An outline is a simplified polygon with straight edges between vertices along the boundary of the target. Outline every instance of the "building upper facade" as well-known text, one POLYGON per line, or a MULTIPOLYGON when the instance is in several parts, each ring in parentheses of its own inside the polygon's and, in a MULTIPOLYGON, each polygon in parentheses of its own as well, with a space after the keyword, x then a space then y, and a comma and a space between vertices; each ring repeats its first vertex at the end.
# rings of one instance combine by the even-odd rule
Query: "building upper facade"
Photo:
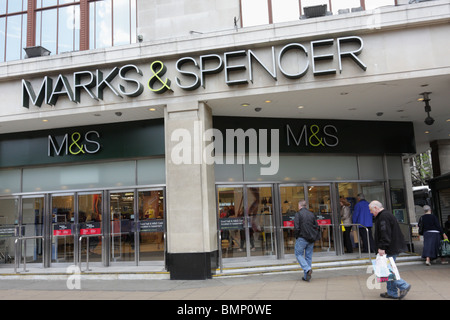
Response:
POLYGON ((157 1, 129 0, 81 1, 57 0, 20 1, 2 0, 0 4, 0 27, 3 37, 0 49, 4 62, 0 63, 0 94, 4 102, 0 110, 0 133, 7 133, 77 125, 164 117, 164 106, 176 109, 197 101, 207 101, 214 115, 235 116, 329 118, 333 119, 407 121, 413 122, 419 151, 427 148, 429 141, 449 138, 449 114, 446 107, 450 74, 450 46, 446 40, 450 30, 450 1, 382 1, 379 8, 370 0, 349 1, 344 7, 338 6, 339 1, 288 1, 295 13, 284 17, 280 10, 279 0, 260 0, 265 5, 255 6, 256 1, 185 0, 157 1), (432 127, 423 124, 426 114, 418 99, 425 90, 431 92, 432 115, 436 120, 432 127), (51 52, 49 56, 24 59, 23 48, 41 46, 51 52), (304 8, 320 8, 327 4, 325 12, 307 13, 304 8), (15 59, 12 48, 21 48, 15 59), (252 14, 258 18, 251 23, 252 14))

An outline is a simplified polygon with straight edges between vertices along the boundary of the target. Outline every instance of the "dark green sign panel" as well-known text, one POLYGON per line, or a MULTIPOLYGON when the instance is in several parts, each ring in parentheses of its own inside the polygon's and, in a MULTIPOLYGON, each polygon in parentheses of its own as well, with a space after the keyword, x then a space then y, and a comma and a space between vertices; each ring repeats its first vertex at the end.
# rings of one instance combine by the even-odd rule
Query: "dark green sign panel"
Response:
POLYGON ((16 133, 0 135, 0 167, 10 167, 36 165, 91 161, 113 159, 123 159, 164 155, 165 150, 164 143, 164 119, 138 121, 58 129, 42 131, 16 133))

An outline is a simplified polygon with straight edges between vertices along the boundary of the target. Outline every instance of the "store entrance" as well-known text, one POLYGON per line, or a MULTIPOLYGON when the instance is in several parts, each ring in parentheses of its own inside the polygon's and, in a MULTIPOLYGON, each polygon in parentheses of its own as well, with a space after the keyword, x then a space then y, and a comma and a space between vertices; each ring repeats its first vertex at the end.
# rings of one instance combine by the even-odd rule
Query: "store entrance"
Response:
POLYGON ((335 253, 335 228, 339 226, 339 221, 336 203, 339 197, 333 194, 332 184, 304 184, 287 185, 280 184, 258 185, 217 186, 218 220, 220 256, 223 262, 229 258, 246 258, 263 257, 275 259, 282 259, 294 254, 295 239, 294 234, 294 220, 295 214, 298 210, 298 202, 306 199, 310 211, 315 214, 321 230, 320 240, 316 241, 314 249, 316 252, 335 253))
POLYGON ((110 192, 109 197, 110 219, 110 263, 123 262, 131 262, 136 265, 147 262, 160 262, 165 260, 165 228, 164 189, 151 189, 147 190, 131 190, 110 192))
POLYGON ((281 227, 282 233, 282 256, 289 254, 294 254, 295 237, 294 236, 294 220, 295 214, 298 210, 298 202, 301 200, 306 200, 309 210, 314 213, 321 230, 321 239, 315 242, 314 251, 319 252, 331 252, 335 250, 334 227, 337 221, 336 210, 333 210, 334 206, 333 198, 331 195, 332 189, 330 184, 302 184, 300 185, 280 185, 279 189, 280 191, 281 219, 282 223, 281 227))
POLYGON ((135 189, 120 191, 99 191, 17 196, 0 198, 0 264, 12 266, 15 262, 22 264, 25 258, 26 264, 41 263, 46 267, 78 264, 87 262, 107 266, 111 264, 127 262, 136 265, 149 263, 164 266, 166 246, 165 241, 165 196, 163 187, 155 189, 135 189), (16 245, 16 239, 21 239, 16 245))

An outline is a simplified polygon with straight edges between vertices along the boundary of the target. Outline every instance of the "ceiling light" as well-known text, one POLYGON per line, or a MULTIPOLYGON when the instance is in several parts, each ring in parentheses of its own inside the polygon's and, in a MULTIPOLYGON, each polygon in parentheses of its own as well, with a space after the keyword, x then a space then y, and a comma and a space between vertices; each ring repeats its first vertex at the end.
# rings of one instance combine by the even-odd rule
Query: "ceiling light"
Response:
POLYGON ((305 107, 303 106, 298 106, 298 109, 303 109, 305 107))
POLYGON ((150 108, 147 110, 152 111, 156 111, 156 109, 154 108, 150 108))
POLYGON ((265 103, 271 103, 273 101, 269 100, 266 100, 265 103))
POLYGON ((429 134, 431 132, 427 130, 426 132, 425 130, 425 134, 429 134))
POLYGON ((43 118, 42 122, 48 122, 50 120, 44 119, 43 118))
POLYGON ((246 107, 247 107, 251 104, 247 103, 242 103, 241 106, 246 107))

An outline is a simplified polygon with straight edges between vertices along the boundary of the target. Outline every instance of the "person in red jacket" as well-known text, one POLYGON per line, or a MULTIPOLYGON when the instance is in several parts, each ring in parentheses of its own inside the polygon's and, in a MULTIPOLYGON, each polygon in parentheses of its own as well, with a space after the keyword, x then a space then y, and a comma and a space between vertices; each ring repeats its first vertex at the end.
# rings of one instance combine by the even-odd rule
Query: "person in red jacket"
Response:
MULTIPOLYGON (((384 209, 383 205, 378 201, 374 200, 369 205, 370 212, 375 216, 375 242, 378 254, 382 256, 386 254, 388 258, 392 256, 395 262, 396 256, 400 253, 406 251, 406 244, 397 220, 391 212, 384 209)), ((409 291, 412 286, 405 281, 406 280, 401 279, 393 281, 387 281, 387 292, 379 295, 384 298, 403 299, 409 291)))

